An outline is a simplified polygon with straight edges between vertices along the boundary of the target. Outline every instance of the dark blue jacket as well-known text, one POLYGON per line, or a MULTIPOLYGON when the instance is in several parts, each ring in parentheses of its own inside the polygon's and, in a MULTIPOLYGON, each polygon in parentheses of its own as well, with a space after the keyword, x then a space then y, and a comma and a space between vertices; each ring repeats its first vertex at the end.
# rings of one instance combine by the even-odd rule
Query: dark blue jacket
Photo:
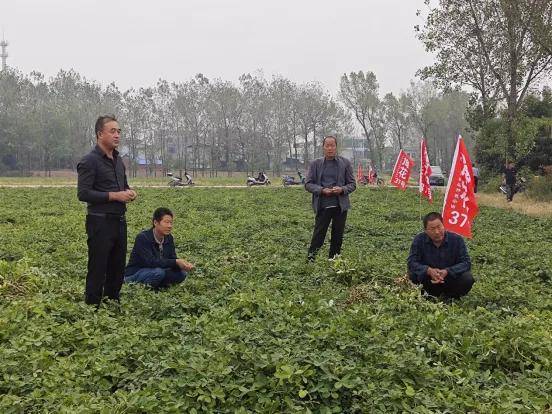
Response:
POLYGON ((161 255, 158 245, 154 238, 153 229, 143 231, 136 236, 135 243, 130 256, 125 272, 125 277, 132 275, 142 268, 170 268, 178 270, 179 268, 175 261, 177 259, 174 242, 172 235, 168 235, 164 237, 163 246, 163 254, 161 255))
POLYGON ((413 240, 407 262, 411 280, 415 283, 423 283, 427 277, 427 267, 442 269, 447 269, 451 278, 455 278, 467 271, 471 270, 471 261, 464 241, 462 237, 454 233, 446 231, 443 242, 440 247, 436 247, 425 232, 418 234, 413 240))
MULTIPOLYGON (((352 166, 349 160, 340 156, 335 157, 338 166, 337 185, 343 188, 343 192, 338 197, 339 205, 342 211, 347 211, 350 207, 349 194, 356 190, 356 183, 352 166)), ((321 185, 321 181, 324 163, 324 157, 312 161, 308 170, 305 185, 305 189, 312 194, 312 207, 317 214, 320 208, 321 193, 323 188, 321 185)))

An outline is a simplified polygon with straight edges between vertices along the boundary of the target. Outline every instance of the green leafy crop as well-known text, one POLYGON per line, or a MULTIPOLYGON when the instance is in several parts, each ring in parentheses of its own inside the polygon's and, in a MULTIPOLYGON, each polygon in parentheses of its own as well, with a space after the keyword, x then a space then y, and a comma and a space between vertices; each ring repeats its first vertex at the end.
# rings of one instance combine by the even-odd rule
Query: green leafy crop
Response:
MULTIPOLYGON (((414 192, 361 188, 351 196, 353 206, 347 222, 342 257, 329 263, 324 249, 313 265, 305 260, 314 220, 309 194, 300 188, 206 189, 144 189, 128 210, 129 250, 138 231, 149 226, 153 209, 164 205, 175 211, 175 240, 179 254, 198 267, 183 284, 159 293, 134 285, 123 286, 121 308, 103 306, 96 312, 82 302, 87 254, 84 227, 85 207, 76 200, 75 189, 62 189, 0 189, 0 413, 200 413, 306 412, 327 413, 536 413, 551 409, 552 371, 552 221, 484 207, 474 225, 475 239, 468 241, 476 283, 468 296, 452 305, 425 301, 403 276, 411 239, 421 228, 418 198, 414 192)), ((423 213, 440 207, 440 199, 433 208, 423 203, 423 213)))

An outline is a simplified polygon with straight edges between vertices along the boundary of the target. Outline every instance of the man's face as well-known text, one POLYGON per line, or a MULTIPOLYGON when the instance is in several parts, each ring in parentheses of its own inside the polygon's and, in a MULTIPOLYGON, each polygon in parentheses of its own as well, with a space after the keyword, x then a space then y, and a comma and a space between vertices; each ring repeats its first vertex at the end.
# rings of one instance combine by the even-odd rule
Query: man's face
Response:
POLYGON ((121 130, 117 121, 110 121, 105 123, 102 130, 98 135, 98 142, 102 144, 105 147, 109 149, 114 149, 118 147, 120 138, 120 134, 121 130))
POLYGON ((154 220, 154 225, 155 229, 158 234, 163 234, 164 236, 169 235, 172 231, 173 223, 173 219, 174 218, 169 215, 164 215, 160 221, 158 221, 154 220))
POLYGON ((435 219, 428 222, 426 227, 425 232, 430 238, 434 243, 439 244, 443 241, 445 233, 445 229, 440 219, 435 219))
POLYGON ((337 148, 335 139, 331 138, 327 138, 324 142, 323 148, 324 152, 324 156, 327 158, 332 158, 336 156, 336 150, 337 148))

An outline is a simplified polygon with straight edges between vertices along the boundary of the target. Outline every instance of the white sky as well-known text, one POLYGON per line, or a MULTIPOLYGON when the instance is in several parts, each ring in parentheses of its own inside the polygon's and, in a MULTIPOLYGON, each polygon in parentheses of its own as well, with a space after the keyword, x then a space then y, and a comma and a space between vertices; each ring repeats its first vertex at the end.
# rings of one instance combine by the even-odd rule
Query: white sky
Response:
POLYGON ((423 0, 344 0, 338 1, 316 0, 156 0, 0 0, 0 23, 10 44, 8 48, 8 65, 16 67, 26 73, 36 69, 50 78, 61 69, 74 69, 87 78, 105 84, 113 81, 122 89, 153 85, 160 78, 178 82, 187 80, 200 71, 209 78, 219 78, 236 82, 241 74, 261 69, 268 79, 275 73, 297 82, 319 81, 333 93, 337 90, 340 76, 345 72, 369 70, 375 73, 380 84, 380 93, 398 92, 407 88, 417 69, 431 63, 432 59, 415 38, 413 26, 424 22, 416 16, 416 10, 423 7, 423 0))

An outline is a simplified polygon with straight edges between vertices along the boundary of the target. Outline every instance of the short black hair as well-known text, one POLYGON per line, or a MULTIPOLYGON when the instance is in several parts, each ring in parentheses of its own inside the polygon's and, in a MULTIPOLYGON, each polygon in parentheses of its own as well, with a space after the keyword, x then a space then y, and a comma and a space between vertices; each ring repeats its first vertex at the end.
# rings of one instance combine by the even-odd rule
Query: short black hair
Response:
POLYGON ((322 141, 322 146, 324 146, 326 139, 332 139, 336 142, 335 143, 337 147, 337 138, 333 135, 327 135, 329 136, 325 136, 322 141))
POLYGON ((95 126, 95 133, 97 139, 99 133, 102 131, 105 124, 113 121, 118 122, 115 116, 116 115, 108 114, 107 115, 103 115, 99 117, 96 121, 95 126))
POLYGON ((154 211, 152 219, 152 222, 156 221, 159 222, 162 220, 165 215, 170 215, 168 216, 174 217, 173 212, 169 209, 165 207, 159 207, 154 211))
POLYGON ((443 223, 443 218, 441 214, 437 212, 430 212, 424 216, 423 221, 424 229, 428 228, 427 227, 428 222, 438 219, 443 223))

